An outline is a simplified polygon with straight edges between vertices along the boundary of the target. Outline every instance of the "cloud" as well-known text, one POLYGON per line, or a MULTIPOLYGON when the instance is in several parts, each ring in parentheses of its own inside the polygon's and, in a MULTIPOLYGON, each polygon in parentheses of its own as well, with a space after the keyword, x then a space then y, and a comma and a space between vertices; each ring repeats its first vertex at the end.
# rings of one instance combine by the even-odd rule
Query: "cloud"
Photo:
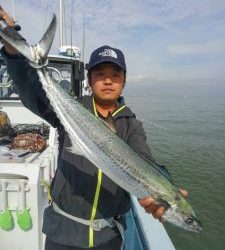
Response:
POLYGON ((167 47, 168 51, 175 54, 188 55, 199 55, 216 54, 225 53, 225 44, 224 40, 220 40, 222 41, 212 41, 205 43, 200 43, 182 44, 178 44, 170 45, 167 47))
MULTIPOLYGON (((177 1, 171 0, 98 0, 66 0, 66 14, 65 12, 67 41, 69 45, 72 39, 73 44, 82 48, 83 24, 83 20, 85 17, 86 27, 86 35, 85 52, 87 61, 91 51, 97 47, 106 44, 122 49, 126 55, 128 71, 128 78, 137 79, 162 79, 186 78, 201 77, 205 77, 204 73, 207 69, 207 77, 214 78, 225 78, 224 66, 224 62, 221 58, 225 51, 225 1, 217 0, 181 0, 177 1), (217 71, 212 67, 217 66, 217 71)), ((41 37, 54 11, 58 16, 59 10, 58 1, 48 0, 25 0, 21 1, 14 1, 16 18, 22 26, 22 33, 30 43, 36 43, 41 37)), ((58 31, 51 52, 56 54, 59 44, 59 36, 58 31)), ((6 0, 2 0, 1 4, 12 13, 10 1, 6 0)))

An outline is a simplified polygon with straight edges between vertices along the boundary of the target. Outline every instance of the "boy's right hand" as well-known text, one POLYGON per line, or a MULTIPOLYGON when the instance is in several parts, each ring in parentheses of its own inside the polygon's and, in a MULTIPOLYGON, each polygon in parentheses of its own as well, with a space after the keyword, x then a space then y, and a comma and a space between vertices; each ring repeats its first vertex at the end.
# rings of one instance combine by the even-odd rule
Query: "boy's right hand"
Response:
MULTIPOLYGON (((15 23, 12 17, 3 9, 1 5, 0 6, 0 20, 3 19, 6 23, 8 26, 12 26, 12 28, 15 24, 15 23)), ((14 54, 18 54, 18 51, 13 47, 5 41, 2 38, 1 42, 4 45, 6 52, 13 55, 14 54)))

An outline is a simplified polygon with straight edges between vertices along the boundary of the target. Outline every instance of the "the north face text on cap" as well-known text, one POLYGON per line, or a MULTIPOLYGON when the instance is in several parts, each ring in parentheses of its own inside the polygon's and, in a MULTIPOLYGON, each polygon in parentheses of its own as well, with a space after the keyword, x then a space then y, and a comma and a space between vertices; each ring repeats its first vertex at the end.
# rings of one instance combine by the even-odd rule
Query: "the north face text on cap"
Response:
POLYGON ((106 57, 112 57, 117 58, 117 55, 115 51, 111 49, 103 49, 105 50, 99 53, 100 56, 104 57, 108 56, 106 57))

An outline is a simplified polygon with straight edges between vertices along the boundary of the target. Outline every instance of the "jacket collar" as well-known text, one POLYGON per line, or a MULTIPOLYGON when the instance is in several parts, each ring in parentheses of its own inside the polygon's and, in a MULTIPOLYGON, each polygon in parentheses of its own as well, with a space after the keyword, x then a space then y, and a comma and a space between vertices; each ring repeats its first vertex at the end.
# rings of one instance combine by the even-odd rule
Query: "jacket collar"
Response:
MULTIPOLYGON (((135 116, 132 111, 131 111, 129 107, 126 106, 125 102, 124 97, 121 96, 118 100, 119 105, 118 106, 117 108, 112 114, 113 119, 115 120, 122 117, 135 117, 135 116)), ((95 105, 93 105, 93 96, 83 96, 82 101, 82 102, 85 107, 86 108, 91 111, 91 113, 95 114, 95 105)))

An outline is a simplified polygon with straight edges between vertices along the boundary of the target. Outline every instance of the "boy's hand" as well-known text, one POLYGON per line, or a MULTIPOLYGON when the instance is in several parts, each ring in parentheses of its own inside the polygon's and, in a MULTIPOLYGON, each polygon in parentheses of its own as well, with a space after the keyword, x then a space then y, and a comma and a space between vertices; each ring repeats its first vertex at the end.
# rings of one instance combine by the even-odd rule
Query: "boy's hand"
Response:
MULTIPOLYGON (((162 206, 157 205, 152 197, 148 197, 139 200, 140 205, 144 208, 146 212, 152 214, 152 215, 155 219, 159 219, 161 221, 163 213, 164 213, 164 207, 162 206)), ((188 195, 188 192, 185 190, 180 188, 179 190, 181 194, 185 197, 189 196, 188 195)))
MULTIPOLYGON (((13 27, 15 23, 12 17, 3 9, 1 5, 0 6, 0 20, 3 19, 6 23, 8 26, 12 26, 13 27)), ((3 44, 7 53, 12 54, 18 54, 18 51, 13 47, 7 43, 7 42, 2 39, 1 41, 3 44)))
POLYGON ((2 19, 6 22, 8 26, 14 26, 14 22, 15 23, 13 18, 3 9, 1 5, 0 6, 0 19, 2 19))

